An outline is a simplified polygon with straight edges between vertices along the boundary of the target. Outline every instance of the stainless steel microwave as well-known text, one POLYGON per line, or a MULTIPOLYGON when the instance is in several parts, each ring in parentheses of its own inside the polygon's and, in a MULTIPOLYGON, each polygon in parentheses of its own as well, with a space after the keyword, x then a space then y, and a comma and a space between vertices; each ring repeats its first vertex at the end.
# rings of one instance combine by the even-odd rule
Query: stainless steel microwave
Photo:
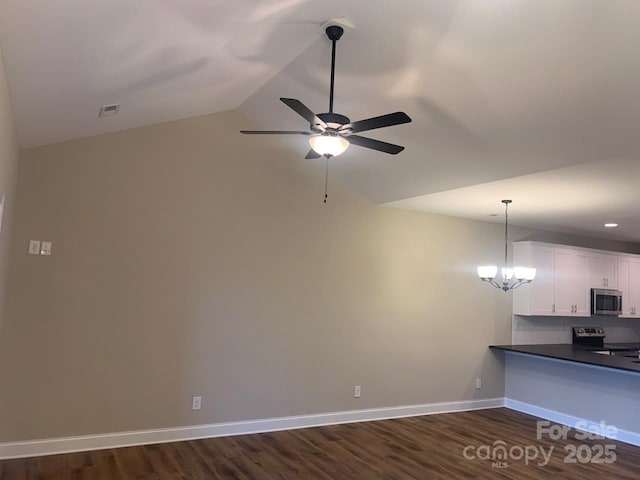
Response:
POLYGON ((622 312, 622 292, 617 290, 601 289, 591 289, 591 315, 620 315, 622 312))

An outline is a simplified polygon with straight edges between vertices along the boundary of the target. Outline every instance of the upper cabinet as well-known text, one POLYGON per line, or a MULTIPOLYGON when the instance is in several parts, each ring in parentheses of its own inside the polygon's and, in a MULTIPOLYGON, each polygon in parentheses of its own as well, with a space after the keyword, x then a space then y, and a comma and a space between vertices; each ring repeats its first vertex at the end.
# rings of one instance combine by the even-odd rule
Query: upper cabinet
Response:
POLYGON ((531 284, 522 285, 513 292, 513 313, 519 315, 562 316, 590 317, 589 301, 588 254, 582 250, 575 250, 571 248, 531 242, 515 242, 513 246, 513 265, 536 267, 536 277, 531 284))
POLYGON ((518 242, 513 244, 513 265, 536 267, 536 276, 532 283, 522 285, 513 291, 513 313, 523 315, 539 315, 543 316, 554 315, 555 307, 554 276, 554 269, 555 259, 553 246, 533 245, 529 242, 518 242))
POLYGON ((583 251, 566 248, 554 248, 555 263, 554 274, 554 289, 555 303, 554 314, 560 316, 577 316, 586 317, 590 316, 589 300, 588 271, 588 255, 583 251))
POLYGON ((616 289, 618 281, 617 266, 618 268, 618 255, 598 252, 588 253, 588 261, 589 283, 590 288, 595 288, 616 289))
POLYGON ((536 276, 532 283, 524 284, 513 291, 513 313, 517 315, 534 316, 591 317, 590 301, 592 288, 619 290, 622 292, 622 317, 640 318, 640 255, 635 255, 602 251, 576 247, 525 241, 513 243, 513 265, 536 268, 536 276))
POLYGON ((621 317, 640 318, 640 258, 628 256, 620 256, 617 261, 618 277, 618 288, 622 293, 622 312, 621 317))

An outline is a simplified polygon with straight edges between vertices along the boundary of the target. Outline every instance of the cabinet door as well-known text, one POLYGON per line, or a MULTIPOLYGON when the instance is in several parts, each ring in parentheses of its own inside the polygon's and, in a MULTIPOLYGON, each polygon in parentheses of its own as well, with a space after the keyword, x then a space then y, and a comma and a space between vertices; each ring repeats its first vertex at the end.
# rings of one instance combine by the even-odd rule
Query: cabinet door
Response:
POLYGON ((555 249, 555 286, 554 290, 555 296, 555 314, 561 316, 579 316, 586 317, 590 316, 589 300, 588 273, 588 255, 580 251, 575 251, 567 249, 555 249))
POLYGON ((621 257, 618 260, 618 288, 622 293, 622 314, 620 315, 625 317, 632 316, 633 306, 630 281, 631 277, 631 267, 632 259, 621 257))
POLYGON ((617 264, 617 260, 616 256, 612 255, 592 253, 593 254, 589 254, 588 262, 589 278, 589 287, 594 288, 606 288, 615 289, 617 284, 617 276, 616 272, 617 264))
POLYGON ((625 297, 623 293, 623 300, 622 298, 623 309, 628 308, 624 305, 627 303, 631 311, 630 316, 636 317, 640 317, 640 260, 633 259, 630 263, 629 288, 629 294, 625 297))
POLYGON ((554 257, 555 263, 555 286, 554 290, 555 296, 555 314, 562 316, 574 316, 575 286, 572 281, 574 277, 573 272, 575 261, 575 254, 573 251, 564 249, 555 249, 555 253, 554 257))
POLYGON ((536 315, 547 316, 554 315, 554 248, 533 246, 531 254, 532 266, 536 268, 536 277, 529 286, 531 290, 531 306, 530 315, 536 315))
MULTIPOLYGON (((588 256, 586 253, 576 252, 573 259, 572 276, 571 283, 573 287, 572 295, 574 307, 573 315, 581 317, 590 317, 591 313, 590 306, 590 292, 588 280, 588 256)), ((616 260, 614 256, 614 261, 616 260)))

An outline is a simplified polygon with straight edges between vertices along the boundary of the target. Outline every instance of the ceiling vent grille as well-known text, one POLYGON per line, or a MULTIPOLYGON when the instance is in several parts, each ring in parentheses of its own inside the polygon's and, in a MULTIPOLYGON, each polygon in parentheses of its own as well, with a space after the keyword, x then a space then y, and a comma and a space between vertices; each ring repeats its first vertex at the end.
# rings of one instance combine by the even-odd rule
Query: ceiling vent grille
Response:
POLYGON ((107 117, 114 116, 118 113, 120 106, 120 104, 113 104, 111 105, 105 105, 100 107, 99 115, 97 116, 102 117, 107 117))

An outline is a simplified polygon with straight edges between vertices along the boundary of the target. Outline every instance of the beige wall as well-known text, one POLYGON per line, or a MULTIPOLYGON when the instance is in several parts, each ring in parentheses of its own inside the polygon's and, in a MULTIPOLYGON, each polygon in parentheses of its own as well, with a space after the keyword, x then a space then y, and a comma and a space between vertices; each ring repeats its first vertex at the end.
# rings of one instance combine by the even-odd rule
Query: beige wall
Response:
MULTIPOLYGON (((217 114, 23 151, 6 326, 0 350, 0 441, 28 439, 240 420, 342 410, 503 396, 503 365, 487 348, 489 344, 511 342, 510 296, 479 282, 474 273, 476 263, 499 260, 503 230, 500 225, 377 207, 333 181, 329 205, 322 205, 323 173, 317 166, 278 146, 273 139, 240 136, 237 131, 249 125, 237 112, 217 114), (26 255, 30 238, 53 241, 52 257, 26 255), (198 413, 190 410, 192 395, 203 395, 203 407, 198 413), (362 385, 362 399, 353 399, 353 385, 362 385), (483 390, 475 390, 475 377, 483 376, 483 390)), ((515 238, 540 237, 541 233, 517 228, 515 238)))
POLYGON ((2 334, 3 318, 10 248, 11 232, 15 199, 15 192, 17 177, 19 151, 10 102, 9 91, 5 73, 2 53, 0 50, 0 198, 4 193, 4 208, 2 224, 0 232, 0 335, 2 334))

